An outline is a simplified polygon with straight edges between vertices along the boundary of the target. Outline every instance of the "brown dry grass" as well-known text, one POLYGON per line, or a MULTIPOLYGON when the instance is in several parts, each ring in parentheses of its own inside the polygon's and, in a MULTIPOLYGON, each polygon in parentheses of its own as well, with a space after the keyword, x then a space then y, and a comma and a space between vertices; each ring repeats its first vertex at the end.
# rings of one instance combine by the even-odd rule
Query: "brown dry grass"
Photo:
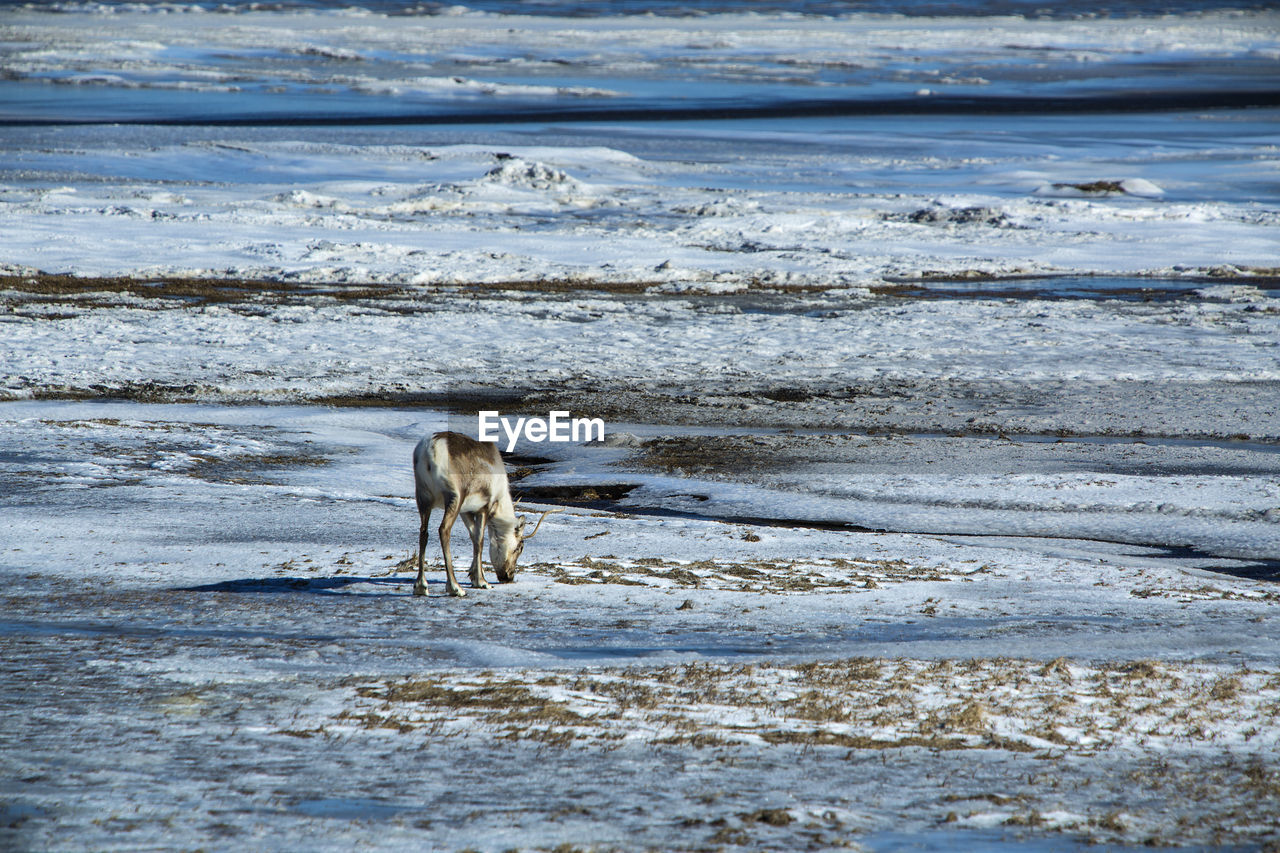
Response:
MULTIPOLYGON (((695 663, 678 666, 470 676, 464 673, 354 685, 358 705, 343 718, 365 727, 455 735, 477 728, 496 730, 504 737, 551 743, 609 743, 638 738, 646 742, 718 749, 753 744, 883 750, 916 747, 935 750, 981 749, 1042 754, 1045 759, 1112 748, 1143 749, 1150 743, 1238 743, 1251 749, 1280 742, 1280 689, 1272 672, 1227 672, 1205 665, 1177 665, 1149 662, 1084 665, 1060 659, 1050 662, 998 658, 957 661, 905 661, 853 658, 786 665, 774 663, 735 666, 695 663)), ((1270 785, 1276 780, 1263 774, 1258 784, 1270 785)))
POLYGON ((526 568, 530 572, 548 576, 560 583, 570 585, 605 584, 687 589, 720 589, 761 593, 860 592, 878 589, 887 584, 922 581, 946 582, 992 571, 986 566, 975 569, 915 565, 899 559, 866 558, 862 559, 826 558, 803 561, 713 559, 693 561, 675 561, 649 557, 625 559, 614 557, 593 558, 585 556, 577 560, 555 563, 534 563, 526 568))
POLYGON ((193 307, 214 304, 292 304, 320 299, 340 301, 359 301, 390 298, 402 293, 404 289, 390 285, 306 284, 268 280, 166 277, 84 277, 61 274, 40 273, 35 275, 0 275, 0 289, 37 298, 45 302, 101 307, 113 303, 111 296, 160 301, 168 307, 193 307))
MULTIPOLYGON (((687 298, 687 294, 667 294, 654 289, 665 283, 660 281, 615 281, 561 278, 412 285, 371 282, 305 282, 284 280, 175 276, 171 275, 99 277, 63 274, 38 271, 27 274, 0 274, 0 294, 5 291, 44 302, 101 307, 121 302, 110 297, 128 297, 133 304, 137 299, 167 301, 166 307, 184 307, 217 304, 297 304, 327 300, 343 302, 388 301, 417 301, 441 294, 461 292, 479 298, 513 292, 556 294, 601 293, 652 298, 687 298)), ((824 285, 758 284, 752 289, 758 292, 806 294, 828 290, 824 285)))

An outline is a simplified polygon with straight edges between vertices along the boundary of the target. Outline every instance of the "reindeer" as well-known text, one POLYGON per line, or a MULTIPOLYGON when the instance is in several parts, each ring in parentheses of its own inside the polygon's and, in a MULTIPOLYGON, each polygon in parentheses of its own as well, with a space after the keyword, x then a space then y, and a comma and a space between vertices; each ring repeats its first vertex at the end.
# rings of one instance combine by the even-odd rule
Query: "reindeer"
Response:
POLYGON ((547 515, 563 509, 544 510, 532 532, 524 533, 528 518, 516 518, 504 464, 496 444, 480 442, 455 432, 439 432, 420 441, 413 451, 416 501, 420 517, 420 529, 417 556, 418 573, 413 590, 413 595, 427 595, 427 588, 424 577, 424 553, 428 540, 428 520, 433 509, 443 509, 443 518, 438 530, 446 569, 448 594, 461 597, 466 595, 455 578, 450 549, 450 532, 460 514, 473 543, 473 560, 469 575, 473 588, 489 589, 482 563, 482 547, 486 526, 490 527, 490 560, 500 583, 514 582, 518 561, 525 541, 533 537, 547 515))

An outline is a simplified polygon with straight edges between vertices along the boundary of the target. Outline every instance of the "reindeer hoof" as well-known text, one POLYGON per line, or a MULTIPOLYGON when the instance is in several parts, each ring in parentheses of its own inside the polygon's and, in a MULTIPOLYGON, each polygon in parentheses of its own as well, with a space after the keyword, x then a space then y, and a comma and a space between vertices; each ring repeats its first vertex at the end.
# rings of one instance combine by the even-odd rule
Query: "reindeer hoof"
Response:
POLYGON ((414 596, 428 596, 428 587, 424 584, 415 584, 412 591, 414 596))
POLYGON ((466 597, 466 592, 460 587, 456 586, 448 589, 450 595, 458 597, 466 597))

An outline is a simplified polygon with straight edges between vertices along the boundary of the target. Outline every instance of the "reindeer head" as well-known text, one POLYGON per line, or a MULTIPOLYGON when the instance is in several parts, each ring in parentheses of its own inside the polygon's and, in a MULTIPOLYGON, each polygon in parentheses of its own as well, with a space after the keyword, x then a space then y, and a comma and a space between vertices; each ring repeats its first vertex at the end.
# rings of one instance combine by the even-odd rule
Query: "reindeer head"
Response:
POLYGON ((517 561, 522 552, 524 542, 533 537, 547 515, 563 511, 562 507, 542 512, 534 529, 526 534, 525 530, 529 517, 520 516, 516 525, 503 535, 492 537, 490 541, 490 561, 500 582, 505 583, 513 582, 518 570, 517 561))

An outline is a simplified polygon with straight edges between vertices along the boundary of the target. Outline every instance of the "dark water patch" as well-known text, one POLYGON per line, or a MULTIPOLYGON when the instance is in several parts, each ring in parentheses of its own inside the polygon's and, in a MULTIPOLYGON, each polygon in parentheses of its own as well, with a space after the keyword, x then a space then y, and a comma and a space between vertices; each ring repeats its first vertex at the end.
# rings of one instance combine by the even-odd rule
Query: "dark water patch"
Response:
POLYGON ((454 415, 460 414, 474 416, 478 411, 495 409, 512 413, 521 411, 529 392, 500 389, 474 388, 460 388, 441 392, 419 391, 405 391, 397 389, 382 389, 358 394, 327 395, 313 399, 316 404, 338 407, 363 408, 420 408, 441 411, 454 415))
POLYGON ((1204 292, 1206 288, 1227 285, 1255 288, 1271 297, 1280 291, 1280 275, 1243 276, 1233 278, 1204 276, 1169 278, 1134 276, 1092 276, 1086 275, 989 277, 977 275, 946 275, 940 273, 913 279, 888 279, 886 284, 870 288, 874 294, 887 297, 929 299, 1011 299, 1059 301, 1076 300, 1114 300, 1134 302, 1161 302, 1193 298, 1203 301, 1229 302, 1232 295, 1204 292))
POLYGON ((576 507, 595 508, 613 507, 639 486, 635 484, 615 484, 526 486, 520 488, 518 497, 522 500, 576 507))
POLYGON ((144 103, 126 114, 98 115, 70 111, 55 116, 15 115, 0 119, 0 127, 80 126, 100 124, 222 128, 243 127, 391 127, 395 126, 543 124, 632 122, 727 121, 750 119, 790 119, 871 116, 1007 116, 1094 115, 1259 109, 1280 107, 1280 89, 1130 91, 1089 95, 987 96, 936 94, 922 96, 827 99, 769 99, 754 103, 714 99, 685 103, 667 99, 646 103, 617 103, 612 105, 508 103, 499 111, 487 105, 422 112, 421 104, 409 105, 400 111, 389 111, 386 104, 376 100, 367 110, 354 109, 339 113, 317 105, 312 112, 281 111, 273 104, 250 113, 241 112, 244 102, 224 101, 222 110, 199 113, 148 112, 144 103))
POLYGON ((523 453, 511 452, 502 452, 502 457, 507 464, 519 466, 529 466, 533 467, 551 464, 556 460, 550 458, 523 453))

